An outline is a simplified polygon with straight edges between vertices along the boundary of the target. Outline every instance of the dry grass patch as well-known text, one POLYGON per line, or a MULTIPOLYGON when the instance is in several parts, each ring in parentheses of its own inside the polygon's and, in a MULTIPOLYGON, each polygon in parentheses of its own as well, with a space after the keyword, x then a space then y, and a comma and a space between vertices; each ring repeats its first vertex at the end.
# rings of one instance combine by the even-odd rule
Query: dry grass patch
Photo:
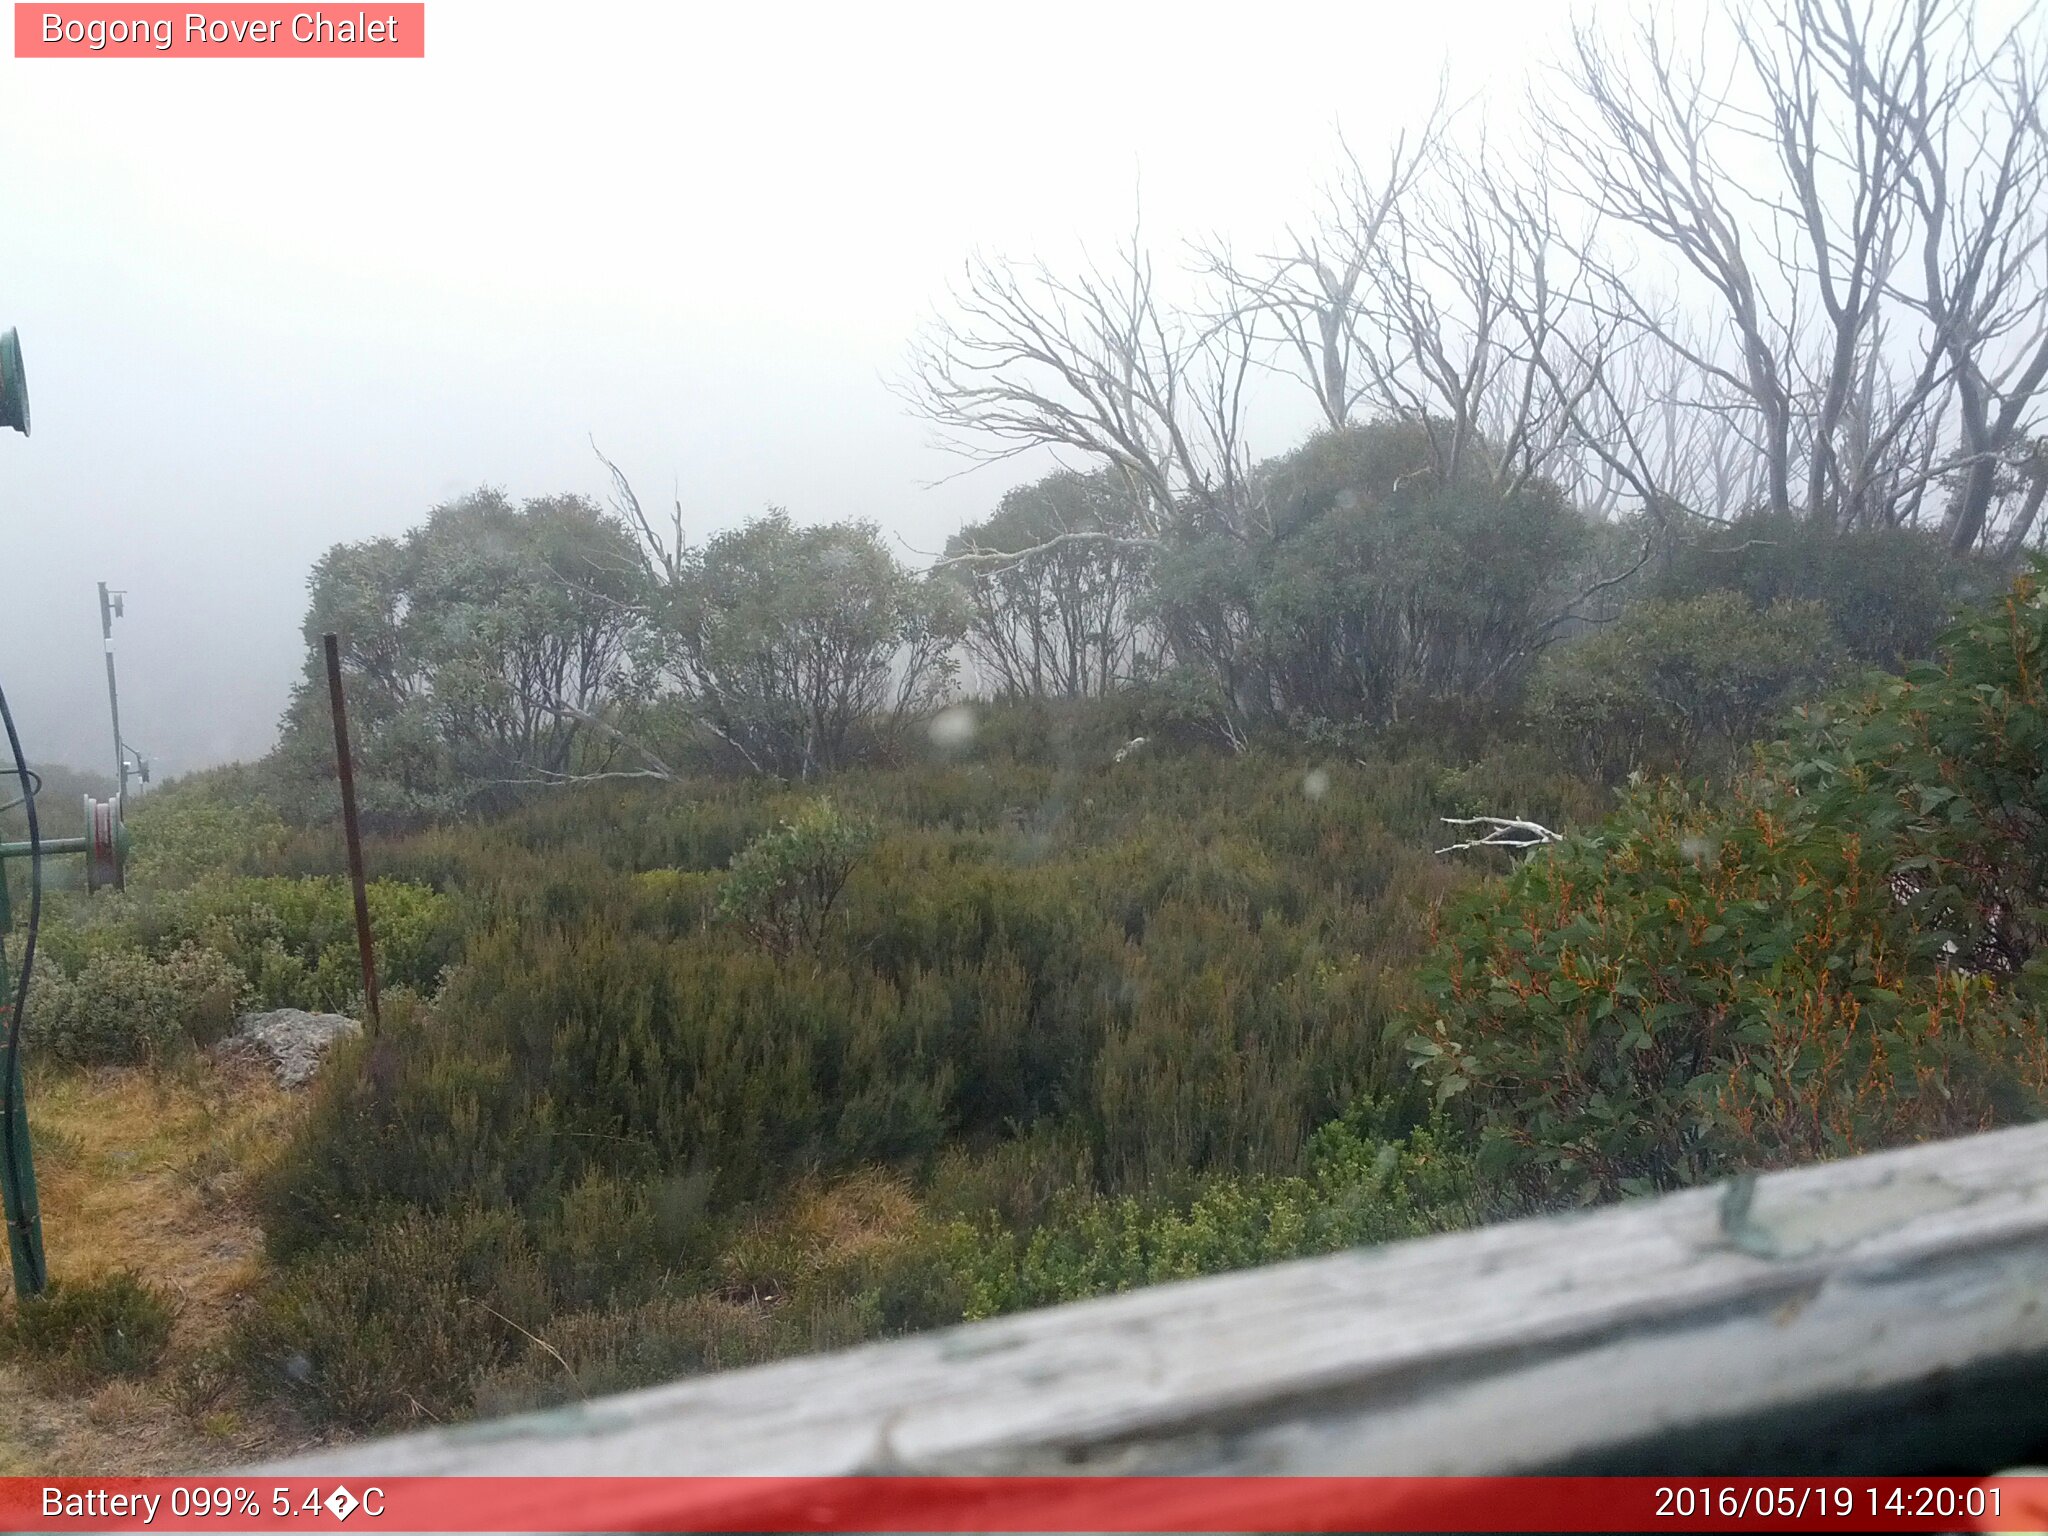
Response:
POLYGON ((262 1233, 247 1204, 248 1180, 301 1114, 303 1101, 283 1091, 261 1068, 199 1057, 165 1070, 34 1071, 27 1086, 48 1262, 53 1280, 80 1284, 125 1268, 175 1297, 171 1339, 162 1362, 149 1376, 81 1390, 18 1358, 0 1367, 0 1475, 51 1473, 170 1473, 233 1463, 297 1449, 308 1437, 273 1409, 239 1401, 213 1357, 264 1271, 262 1233))

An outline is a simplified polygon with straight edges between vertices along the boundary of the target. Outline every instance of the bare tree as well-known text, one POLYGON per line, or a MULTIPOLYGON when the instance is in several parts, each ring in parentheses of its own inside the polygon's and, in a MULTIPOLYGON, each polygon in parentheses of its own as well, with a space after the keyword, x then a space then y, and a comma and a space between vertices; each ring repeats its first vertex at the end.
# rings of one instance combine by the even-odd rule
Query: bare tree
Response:
POLYGON ((1684 50, 1652 19, 1622 49, 1588 26, 1575 32, 1564 100, 1548 104, 1544 123, 1578 169, 1580 191, 1612 222, 1670 259, 1706 309, 1673 302, 1611 251, 1604 302, 1612 315, 1684 362, 1726 429, 1755 446, 1766 509, 1842 527, 1918 523, 1931 484, 1951 486, 1944 521, 1958 551, 1983 544, 1997 493, 2027 487, 2028 444, 2048 366, 2048 302, 2038 201, 2047 157, 2037 106, 2039 59, 2017 29, 1983 50, 1972 36, 1968 0, 1791 0, 1785 6, 1736 6, 1724 61, 1710 62, 1712 35, 1684 50))
POLYGON ((1339 137, 1341 168, 1314 221, 1301 230, 1290 230, 1282 249, 1243 267, 1217 242, 1206 256, 1206 268, 1221 281, 1228 306, 1277 343, 1270 364, 1304 385, 1314 397, 1327 428, 1348 426, 1388 371, 1386 323, 1374 304, 1376 275, 1383 261, 1384 241, 1401 205, 1436 169, 1451 119, 1443 88, 1417 129, 1398 134, 1378 173, 1369 172, 1349 144, 1339 137))
POLYGON ((1394 212, 1370 275, 1388 342, 1373 390, 1383 413, 1420 422, 1431 441, 1436 473, 1447 482, 1478 474, 1503 495, 1572 467, 1577 411, 1602 387, 1617 328, 1589 303, 1591 229, 1568 229, 1543 168, 1504 174, 1483 140, 1473 155, 1442 154, 1437 174, 1394 212))
POLYGON ((667 528, 658 528, 646 511, 625 472, 598 448, 593 436, 591 449, 607 472, 611 486, 610 504, 615 514, 635 532, 647 574, 663 587, 673 587, 680 579, 686 566, 687 549, 680 492, 674 496, 672 512, 667 528))
POLYGON ((1904 164, 1903 176, 1919 221, 1920 307, 1951 367, 1959 432, 1961 473, 1945 515, 1952 547, 1971 549, 1985 530, 2001 467, 2023 467, 2028 491, 2010 548, 2018 548, 2039 509, 2040 453, 2027 434, 2040 420, 2038 401, 2048 374, 2048 230, 2040 209, 2048 184, 2048 143, 2038 105, 2044 76, 2039 44, 2017 26, 1985 54, 1976 47, 1967 7, 1954 0, 1915 0, 1910 39, 1898 64, 1874 53, 1864 36, 1846 27, 1840 32, 1839 63, 1885 103, 1904 164))
POLYGON ((1185 508, 1234 530, 1253 517, 1243 415, 1256 344, 1252 317, 1226 304, 1176 306, 1160 294, 1154 259, 1136 227, 1109 267, 1087 262, 1077 276, 1062 277, 1043 264, 1019 266, 978 258, 968 264, 963 283, 914 349, 903 392, 951 448, 983 464, 1046 448, 1114 471, 1143 510, 1140 526, 1125 536, 1077 529, 1074 539, 1152 538, 1185 508))
POLYGON ((1792 386, 1781 361, 1793 322, 1758 280, 1747 224, 1734 205, 1740 184, 1715 153, 1725 102, 1708 83, 1701 63, 1679 56, 1654 20, 1643 22, 1626 57, 1589 24, 1576 30, 1566 77, 1573 98, 1565 108, 1553 104, 1543 117, 1545 131, 1576 167, 1586 199, 1610 222, 1635 231, 1674 254, 1719 302, 1718 335, 1700 344, 1675 322, 1667 302, 1612 264, 1605 292, 1614 314, 1744 400, 1756 417, 1768 504, 1772 512, 1789 513, 1792 499, 1792 386), (1718 343, 1724 337, 1733 345, 1733 360, 1718 343))

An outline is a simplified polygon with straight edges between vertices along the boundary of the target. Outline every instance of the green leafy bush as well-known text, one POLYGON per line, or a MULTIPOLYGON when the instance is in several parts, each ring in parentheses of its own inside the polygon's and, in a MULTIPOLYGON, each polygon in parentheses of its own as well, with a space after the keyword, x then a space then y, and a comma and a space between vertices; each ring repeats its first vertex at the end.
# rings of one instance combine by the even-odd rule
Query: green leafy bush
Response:
POLYGON ((186 887, 205 877, 242 871, 274 854, 286 839, 286 827, 278 812, 230 769, 180 780, 134 802, 124 813, 134 843, 126 878, 142 891, 161 891, 186 887))
POLYGON ((2038 558, 2000 599, 1973 613, 1945 637, 1935 662, 1880 682, 1867 694, 1815 712, 1779 753, 1773 770, 1789 805, 1806 820, 1857 831, 1886 865, 1912 927, 1952 969, 1994 979, 2017 996, 2039 999, 2048 887, 2048 564, 2038 558))
POLYGON ((207 1044, 227 1034, 249 990, 240 968, 215 951, 185 942, 160 959, 135 950, 107 950, 93 955, 73 977, 51 966, 38 966, 24 1020, 31 1051, 76 1065, 132 1064, 158 1061, 186 1044, 207 1044))
POLYGON ((1777 518, 1762 514, 1702 530, 1673 549, 1646 582, 1647 596, 1663 600, 1686 600, 1717 591, 1738 592, 1760 611, 1784 602, 1818 602, 1842 646, 1854 660, 1893 672, 1930 656, 1938 639, 1967 604, 1994 597, 1999 582, 1983 563, 1951 554, 1940 534, 1900 529, 1835 529, 1819 518, 1777 518))
POLYGON ((1540 728, 1578 769, 1613 782, 1634 770, 1723 769, 1794 704, 1814 694, 1845 662, 1824 608, 1815 601, 1782 601, 1759 612, 1740 594, 1723 591, 1677 601, 1646 601, 1630 607, 1614 624, 1547 655, 1530 684, 1527 711, 1540 728))
POLYGON ((852 870, 875 839, 875 827, 863 819, 845 816, 828 800, 820 798, 805 806, 796 816, 756 838, 733 861, 717 902, 717 915, 737 924, 778 955, 817 944, 852 870))
POLYGON ((175 1314, 169 1294, 127 1270, 119 1270, 85 1281, 52 1281, 43 1295, 18 1301, 12 1320, 12 1342, 23 1355, 66 1379, 84 1385, 115 1377, 145 1375, 158 1364, 168 1345, 175 1314))
POLYGON ((1168 713, 1193 718, 1213 699, 1216 728, 1241 740, 1245 729, 1294 719, 1385 728, 1417 707, 1452 699, 1465 708, 1513 683, 1588 562, 1597 558, 1596 530, 1553 484, 1534 477, 1496 477, 1480 444, 1451 464, 1435 431, 1420 422, 1386 420, 1324 432, 1255 469, 1258 528, 1223 529, 1198 518, 1174 533, 1157 555, 1142 609, 1163 638, 1172 663, 1156 702, 1168 713))
POLYGON ((295 819, 331 824, 339 807, 321 634, 335 632, 346 683, 359 798, 367 825, 399 824, 504 798, 503 782, 602 769, 616 749, 590 731, 584 721, 632 706, 640 692, 629 654, 646 593, 634 537, 625 522, 577 495, 531 498, 516 506, 498 491, 483 488, 438 506, 406 536, 335 545, 316 563, 309 584, 304 674, 293 694, 271 762, 274 782, 295 819))
POLYGON ((1046 1220, 1027 1232, 986 1220, 959 1225, 950 1254, 966 1290, 965 1315, 982 1317, 1155 1283, 1467 1226, 1480 1218, 1480 1200, 1471 1159, 1440 1124, 1388 1140, 1371 1136, 1352 1118, 1322 1127, 1311 1143, 1305 1175, 1275 1177, 1228 1177, 1209 1181, 1183 1206, 1125 1195, 1106 1199, 1071 1190, 1057 1199, 1046 1220))
MULTIPOLYGON (((47 910, 38 949, 52 979, 59 970, 80 981, 97 967, 139 977, 145 960, 164 965, 183 950, 206 950, 247 979, 243 1006, 353 1012, 360 1002, 361 980, 351 891, 341 877, 225 876, 212 872, 183 887, 160 890, 131 885, 128 891, 53 903, 47 910)), ((416 881, 370 881, 367 892, 381 980, 385 986, 431 994, 460 952, 471 915, 460 900, 416 881)))
MULTIPOLYGON (((593 1169, 636 1179, 658 1171, 703 1170, 722 1210, 809 1171, 928 1159, 949 1147, 988 1148, 1057 1122, 1084 1151, 1090 1179, 1123 1189, 1223 1170, 1282 1172, 1296 1168, 1308 1134, 1359 1094, 1385 1085, 1400 989, 1389 969, 1420 952, 1427 904, 1459 881, 1424 842, 1441 799, 1428 765, 1332 766, 1308 793, 1311 763, 1262 758, 1098 765, 1071 787, 1025 765, 989 777, 994 792, 910 794, 902 775, 845 777, 836 788, 854 816, 886 803, 895 811, 834 905, 832 922, 798 967, 699 917, 707 885, 693 873, 627 873, 672 845, 668 822, 696 800, 604 789, 542 808, 549 842, 572 842, 571 805, 591 821, 614 872, 577 860, 551 880, 523 854, 505 854, 506 888, 496 890, 491 857, 470 856, 461 906, 485 921, 430 1015, 387 1021, 382 1042, 337 1059, 269 1189, 266 1223, 280 1254, 298 1253, 405 1206, 447 1211, 473 1200, 538 1212, 593 1169)), ((1476 768, 1472 793, 1512 793, 1541 814, 1556 814, 1555 783, 1476 768)), ((490 829, 493 842, 520 840, 527 824, 514 817, 490 829)), ((738 787, 717 794, 779 806, 775 792, 738 787)))
POLYGON ((676 697, 750 768, 800 779, 858 762, 905 720, 919 716, 945 697, 957 666, 951 652, 966 624, 956 584, 906 571, 874 525, 853 521, 802 527, 776 508, 680 556, 644 640, 651 660, 680 686, 676 697))
POLYGON ((2048 887, 2048 827, 2038 787, 2048 780, 2048 614, 2038 569, 1944 641, 1939 661, 1827 710, 1815 710, 1727 800, 1702 801, 1665 786, 1638 792, 1600 830, 1531 856, 1501 887, 1465 897, 1446 914, 1440 960, 1427 979, 1434 1008, 1411 1045, 1440 1099, 1469 1102, 1487 1141, 1485 1165, 1535 1198, 1595 1198, 1700 1181, 1745 1165, 1773 1166, 1983 1128, 2037 1113, 2048 1090, 2048 1048, 2039 946, 2048 887))
MULTIPOLYGON (((204 945, 233 961, 249 978, 258 1006, 297 1007, 320 1011, 352 1011, 359 1002, 362 985, 351 891, 345 879, 263 877, 205 882, 146 911, 142 922, 145 943, 190 942, 204 945)), ((367 892, 381 983, 431 994, 461 945, 459 917, 454 901, 422 885, 380 879, 368 883, 367 892)))

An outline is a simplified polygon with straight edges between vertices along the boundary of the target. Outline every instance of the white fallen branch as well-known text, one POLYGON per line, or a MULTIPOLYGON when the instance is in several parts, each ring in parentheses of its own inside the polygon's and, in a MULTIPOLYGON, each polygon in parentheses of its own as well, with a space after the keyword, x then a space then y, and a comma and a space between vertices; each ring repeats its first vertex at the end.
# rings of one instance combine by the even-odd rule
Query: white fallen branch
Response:
POLYGON ((1486 827, 1491 829, 1483 836, 1435 850, 1440 855, 1476 848, 1489 847, 1520 850, 1563 841, 1563 835, 1535 822, 1524 819, 1479 816, 1466 818, 1446 817, 1439 818, 1446 824, 1458 827, 1486 827))

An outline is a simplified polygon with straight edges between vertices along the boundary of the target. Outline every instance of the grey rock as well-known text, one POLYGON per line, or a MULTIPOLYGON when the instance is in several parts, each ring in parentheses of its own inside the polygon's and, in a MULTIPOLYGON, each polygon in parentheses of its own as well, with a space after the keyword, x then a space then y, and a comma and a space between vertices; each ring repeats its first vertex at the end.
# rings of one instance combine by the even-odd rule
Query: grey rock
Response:
POLYGON ((279 1085, 289 1088, 301 1087, 315 1075, 326 1054, 337 1041, 360 1034, 362 1027, 358 1020, 342 1015, 287 1008, 241 1015, 231 1040, 266 1056, 273 1065, 279 1085))

